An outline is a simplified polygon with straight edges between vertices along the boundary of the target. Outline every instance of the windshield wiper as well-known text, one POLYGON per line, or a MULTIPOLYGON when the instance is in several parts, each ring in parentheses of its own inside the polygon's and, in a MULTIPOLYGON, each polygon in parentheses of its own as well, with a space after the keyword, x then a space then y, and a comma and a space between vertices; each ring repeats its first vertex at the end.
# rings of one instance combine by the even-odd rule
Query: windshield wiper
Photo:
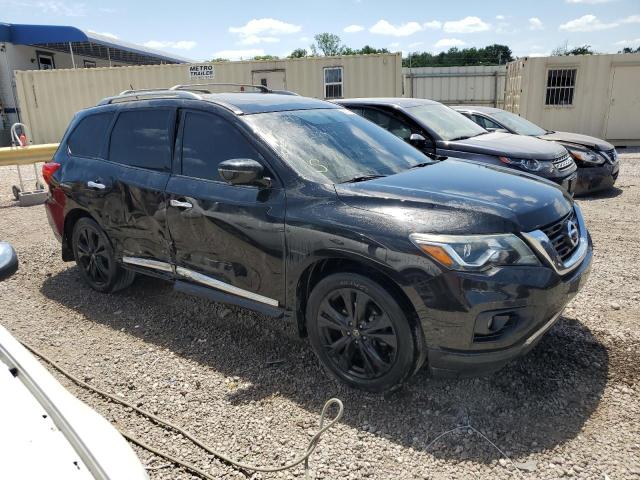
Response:
POLYGON ((461 137, 456 137, 449 140, 450 141, 454 141, 463 140, 471 138, 470 136, 459 136, 461 137))
POLYGON ((387 176, 386 175, 374 174, 369 174, 367 175, 360 175, 347 180, 339 183, 355 183, 383 177, 387 176))
POLYGON ((431 165, 435 164, 434 163, 433 161, 429 162, 422 162, 409 167, 409 170, 423 167, 431 165))

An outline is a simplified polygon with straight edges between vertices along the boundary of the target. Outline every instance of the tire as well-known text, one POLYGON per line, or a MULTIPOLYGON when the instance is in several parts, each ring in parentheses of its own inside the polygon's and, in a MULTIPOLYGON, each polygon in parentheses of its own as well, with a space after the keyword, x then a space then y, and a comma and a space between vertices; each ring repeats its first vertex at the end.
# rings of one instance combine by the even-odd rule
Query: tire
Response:
POLYGON ((350 273, 338 273, 326 277, 317 284, 309 296, 306 314, 307 328, 311 345, 323 366, 330 374, 354 388, 374 392, 384 392, 400 385, 415 371, 417 359, 417 346, 416 329, 412 328, 406 313, 389 292, 381 285, 361 275, 350 273))
POLYGON ((85 217, 78 220, 74 226, 72 237, 72 247, 75 260, 86 283, 95 290, 104 293, 111 293, 127 287, 132 283, 135 277, 135 273, 124 269, 116 262, 112 245, 107 235, 94 220, 85 217))
POLYGON ((14 198, 17 202, 20 198, 21 189, 18 186, 14 185, 12 187, 12 193, 14 197, 14 198))

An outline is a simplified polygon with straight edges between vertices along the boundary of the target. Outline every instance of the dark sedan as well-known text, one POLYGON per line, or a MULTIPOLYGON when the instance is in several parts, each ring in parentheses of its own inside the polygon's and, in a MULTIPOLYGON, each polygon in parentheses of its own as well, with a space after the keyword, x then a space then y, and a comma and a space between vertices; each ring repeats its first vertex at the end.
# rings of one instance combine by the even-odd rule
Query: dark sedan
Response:
POLYGON ((536 137, 543 140, 553 141, 561 144, 568 150, 578 167, 578 177, 575 192, 578 195, 611 189, 618 177, 619 167, 616 149, 613 145, 603 140, 585 135, 567 132, 545 130, 537 125, 517 115, 497 108, 478 106, 460 106, 452 107, 489 131, 505 131, 515 134, 536 137))
POLYGON ((572 195, 576 178, 577 167, 565 148, 561 145, 503 132, 489 132, 452 108, 431 100, 410 98, 362 98, 335 101, 384 128, 433 158, 450 156, 509 168, 539 176, 562 186, 572 195))

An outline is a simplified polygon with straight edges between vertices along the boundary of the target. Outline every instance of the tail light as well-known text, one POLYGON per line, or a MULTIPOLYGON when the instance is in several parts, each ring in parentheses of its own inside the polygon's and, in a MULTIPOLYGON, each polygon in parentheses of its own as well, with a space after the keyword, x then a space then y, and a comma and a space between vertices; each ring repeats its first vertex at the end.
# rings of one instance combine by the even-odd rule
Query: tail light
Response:
POLYGON ((49 185, 50 185, 51 178, 56 171, 61 167, 61 164, 60 164, 56 162, 48 162, 43 165, 42 170, 42 175, 45 182, 49 185))

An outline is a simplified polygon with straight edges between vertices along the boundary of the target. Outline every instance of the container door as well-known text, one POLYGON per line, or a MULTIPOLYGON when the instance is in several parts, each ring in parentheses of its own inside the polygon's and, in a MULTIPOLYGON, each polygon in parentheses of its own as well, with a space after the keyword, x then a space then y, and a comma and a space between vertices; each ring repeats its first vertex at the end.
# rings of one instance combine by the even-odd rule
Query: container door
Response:
POLYGON ((286 90, 286 76, 284 70, 272 70, 268 71, 252 71, 252 84, 257 85, 261 85, 265 86, 270 89, 275 90, 286 90))
POLYGON ((640 139, 640 123, 634 120, 638 118, 638 113, 640 110, 640 90, 637 85, 640 85, 640 66, 620 66, 613 69, 613 81, 605 135, 606 139, 618 139, 623 140, 636 139, 640 139))

